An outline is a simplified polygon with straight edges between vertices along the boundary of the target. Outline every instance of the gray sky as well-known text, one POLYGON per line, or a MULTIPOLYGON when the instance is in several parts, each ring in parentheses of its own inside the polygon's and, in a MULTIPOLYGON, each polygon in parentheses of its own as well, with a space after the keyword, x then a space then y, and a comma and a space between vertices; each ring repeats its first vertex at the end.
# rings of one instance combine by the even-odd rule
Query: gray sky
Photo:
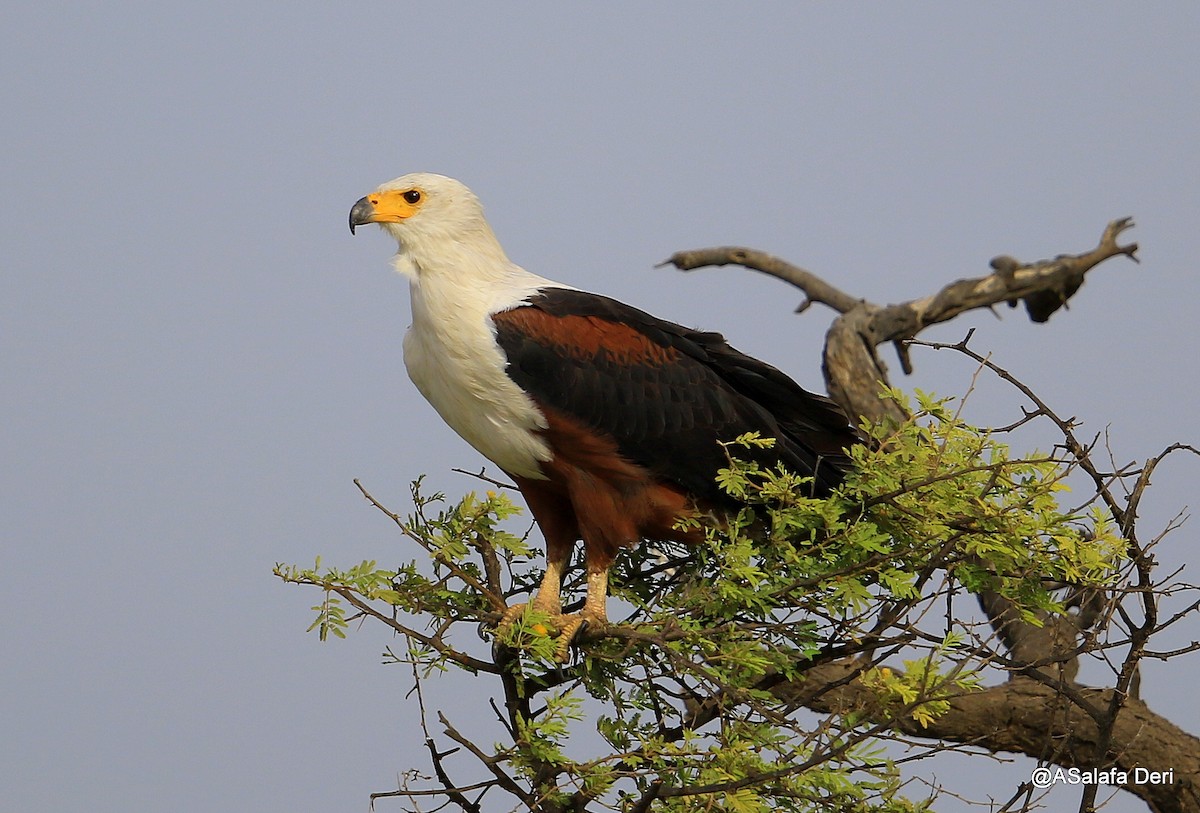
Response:
MULTIPOLYGON (((931 334, 951 341, 978 325, 976 341, 1063 412, 1110 433, 1118 461, 1147 457, 1174 440, 1196 442, 1197 352, 1193 329, 1200 188, 1200 7, 1193 3, 645 4, 561 5, 254 3, 9 3, 0 13, 0 343, 0 536, 6 617, 0 628, 0 722, 8 752, 0 762, 0 807, 17 811, 358 810, 405 767, 423 767, 402 669, 378 665, 386 634, 373 628, 331 645, 303 633, 319 594, 277 583, 272 563, 398 561, 413 554, 350 483, 356 476, 394 509, 406 510, 407 481, 427 472, 432 486, 456 495, 478 484, 449 470, 483 462, 424 403, 403 374, 399 342, 409 320, 406 285, 389 270, 390 240, 370 229, 352 239, 345 226, 349 205, 384 180, 418 169, 457 176, 478 192, 510 257, 535 272, 623 299, 669 319, 725 332, 734 344, 820 389, 819 350, 829 313, 790 314, 799 297, 779 283, 727 269, 686 275, 651 267, 678 249, 737 242, 775 252, 877 302, 924 295, 952 279, 980 274, 998 252, 1029 260, 1092 247, 1109 218, 1135 215, 1142 265, 1113 261, 1095 272, 1069 311, 1036 328, 1016 312, 975 314, 931 334)), ((1200 733, 1190 662, 1148 666, 1143 692, 1159 710, 1200 733)), ((1164 464, 1142 512, 1145 534, 1195 500, 1196 462, 1164 464)), ((964 392, 973 370, 962 360, 917 353, 917 376, 897 382, 950 394, 964 392)), ((970 402, 970 418, 1011 421, 1019 403, 1008 390, 987 385, 970 402)), ((1195 555, 1194 523, 1165 541, 1159 558, 1175 564, 1195 555)))

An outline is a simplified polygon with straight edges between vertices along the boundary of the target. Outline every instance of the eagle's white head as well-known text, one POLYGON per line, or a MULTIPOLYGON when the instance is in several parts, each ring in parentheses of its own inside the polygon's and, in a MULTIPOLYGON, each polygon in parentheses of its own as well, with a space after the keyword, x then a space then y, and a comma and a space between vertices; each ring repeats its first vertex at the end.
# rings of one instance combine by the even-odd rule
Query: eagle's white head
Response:
POLYGON ((376 223, 395 238, 399 245, 397 268, 406 274, 421 275, 451 266, 457 267, 461 273, 468 272, 480 262, 486 266, 501 267, 510 264, 484 216, 482 205, 469 188, 455 179, 433 173, 412 173, 382 184, 376 191, 358 200, 350 210, 349 223, 352 233, 358 225, 376 223))

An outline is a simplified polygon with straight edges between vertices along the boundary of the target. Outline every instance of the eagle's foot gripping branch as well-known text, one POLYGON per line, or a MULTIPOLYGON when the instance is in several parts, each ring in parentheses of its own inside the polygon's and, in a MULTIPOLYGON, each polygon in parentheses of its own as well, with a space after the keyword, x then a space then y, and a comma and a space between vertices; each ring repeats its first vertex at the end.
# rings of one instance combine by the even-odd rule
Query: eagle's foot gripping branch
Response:
POLYGON ((571 645, 584 631, 595 632, 605 629, 608 624, 606 617, 598 617, 588 612, 586 606, 581 613, 545 613, 539 610, 535 601, 531 604, 515 604, 507 609, 496 628, 497 639, 509 639, 509 633, 514 624, 523 620, 523 626, 529 635, 558 638, 553 658, 560 663, 569 662, 571 645), (527 608, 533 612, 527 616, 527 608))

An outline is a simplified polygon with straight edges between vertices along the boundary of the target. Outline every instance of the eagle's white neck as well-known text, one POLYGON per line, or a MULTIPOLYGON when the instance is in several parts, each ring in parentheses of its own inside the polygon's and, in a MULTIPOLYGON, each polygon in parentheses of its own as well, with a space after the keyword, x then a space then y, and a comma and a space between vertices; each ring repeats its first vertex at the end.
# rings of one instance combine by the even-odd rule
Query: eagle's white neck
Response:
POLYGON ((539 464, 550 459, 551 452, 537 431, 546 427, 546 420, 531 400, 506 373, 507 360, 497 343, 492 314, 521 304, 543 287, 564 287, 530 273, 510 262, 489 230, 466 236, 471 239, 441 242, 435 247, 408 240, 396 257, 395 268, 410 279, 413 321, 404 341, 405 363, 411 379, 444 420, 477 450, 509 474, 540 479, 544 477, 539 464))
POLYGON ((399 244, 393 263, 396 270, 411 279, 447 278, 463 283, 472 282, 485 286, 500 282, 515 272, 522 274, 527 273, 509 261, 503 249, 487 222, 481 219, 467 227, 448 233, 427 228, 422 230, 392 231, 399 244))

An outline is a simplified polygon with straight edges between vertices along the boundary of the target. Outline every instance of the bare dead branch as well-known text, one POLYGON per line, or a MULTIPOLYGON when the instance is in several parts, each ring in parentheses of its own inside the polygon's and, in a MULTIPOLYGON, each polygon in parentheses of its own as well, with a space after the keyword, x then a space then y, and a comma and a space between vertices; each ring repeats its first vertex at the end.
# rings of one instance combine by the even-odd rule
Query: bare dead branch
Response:
POLYGON ((676 252, 669 258, 655 267, 674 265, 678 270, 689 271, 704 267, 719 266, 734 264, 778 278, 802 290, 807 299, 797 308, 797 312, 804 312, 812 302, 824 304, 841 313, 848 312, 859 304, 859 300, 844 292, 808 271, 770 254, 758 250, 742 247, 715 247, 711 248, 676 252))
POLYGON ((1120 234, 1133 226, 1132 218, 1122 218, 1107 225, 1096 248, 1078 255, 1060 255, 1052 260, 1021 264, 1009 257, 998 257, 991 262, 995 273, 984 277, 960 280, 950 284, 934 295, 881 309, 878 318, 880 336, 883 341, 912 338, 929 325, 948 321, 966 311, 1024 299, 1034 321, 1044 322, 1077 291, 1088 271, 1105 260, 1118 255, 1136 259, 1137 244, 1121 245, 1117 242, 1120 234), (1035 306, 1030 306, 1029 297, 1034 297, 1035 306))
MULTIPOLYGON (((1131 218, 1122 218, 1108 223, 1096 247, 1080 254, 1063 254, 1053 259, 1024 264, 1006 255, 992 260, 993 273, 983 277, 963 279, 946 286, 932 295, 884 307, 848 294, 813 273, 764 252, 742 247, 720 247, 676 252, 665 263, 685 271, 702 267, 735 264, 773 276, 801 289, 807 298, 798 310, 805 310, 812 301, 825 304, 839 313, 827 337, 824 367, 827 386, 832 397, 850 414, 874 421, 904 418, 892 403, 879 399, 879 385, 888 383, 887 370, 875 349, 884 342, 902 343, 917 336, 925 327, 952 319, 966 311, 1025 301, 1034 321, 1044 321, 1077 291, 1087 272, 1110 257, 1123 256, 1136 260, 1137 244, 1120 244, 1119 237, 1133 225, 1131 218)), ((907 374, 913 368, 906 352, 900 351, 901 366, 907 374)))

